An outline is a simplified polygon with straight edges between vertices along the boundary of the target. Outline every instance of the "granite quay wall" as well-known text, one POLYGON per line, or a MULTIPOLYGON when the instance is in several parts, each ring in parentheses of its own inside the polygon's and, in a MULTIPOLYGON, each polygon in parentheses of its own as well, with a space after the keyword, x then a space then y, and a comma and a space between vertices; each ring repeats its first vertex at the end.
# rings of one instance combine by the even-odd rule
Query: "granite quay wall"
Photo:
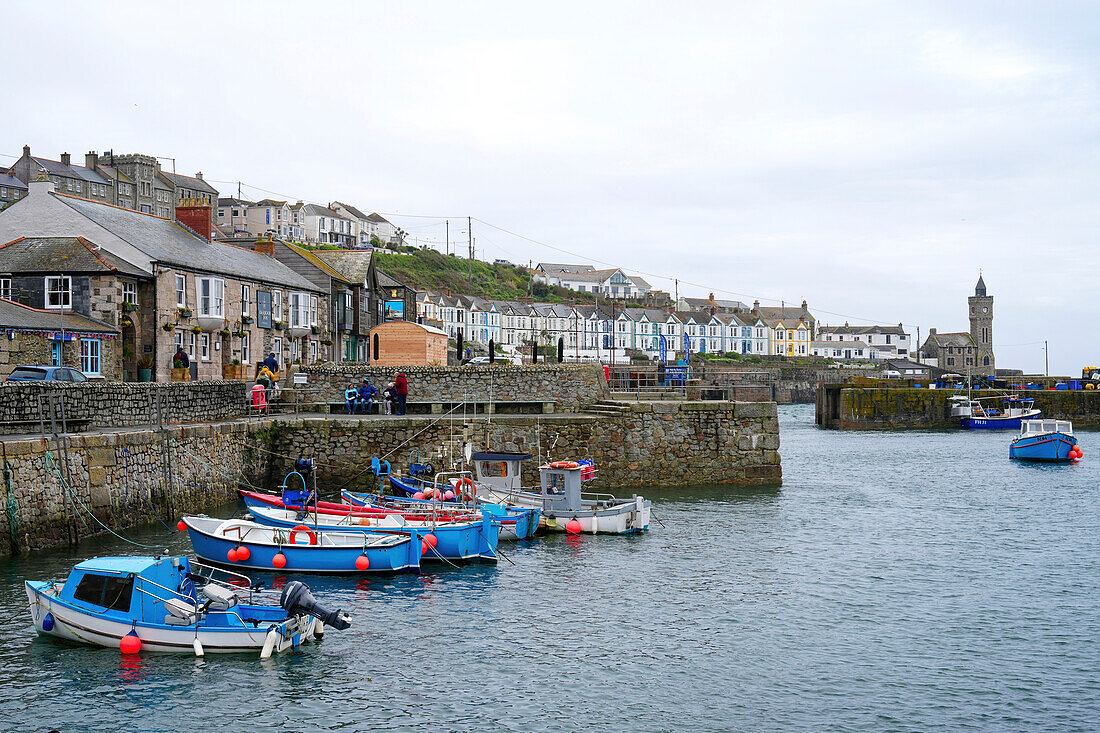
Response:
POLYGON ((166 422, 189 422, 226 419, 244 415, 247 411, 248 383, 237 381, 207 381, 190 383, 129 383, 107 382, 70 383, 58 382, 0 382, 0 435, 36 433, 40 431, 40 416, 45 415, 46 432, 51 431, 49 404, 52 398, 60 398, 71 431, 81 431, 91 428, 111 428, 154 424, 158 418, 156 403, 160 401, 162 419, 166 422))
MULTIPOLYGON (((846 430, 905 429, 943 429, 959 427, 959 419, 950 417, 949 399, 959 393, 951 390, 855 387, 835 385, 822 387, 818 392, 816 403, 816 423, 824 427, 846 430)), ((1100 428, 1100 391, 1078 391, 1024 390, 1016 393, 1023 397, 1034 398, 1036 407, 1040 408, 1044 418, 1072 420, 1076 428, 1100 428)), ((995 396, 995 391, 974 392, 974 397, 995 396)))
MULTIPOLYGON (((684 392, 687 399, 719 399, 728 394, 733 400, 748 401, 772 401, 781 404, 814 404, 818 384, 843 384, 850 376, 867 376, 869 369, 834 369, 825 367, 766 364, 743 364, 699 360, 692 362, 691 383, 684 392)), ((623 365, 615 368, 616 379, 613 386, 626 392, 636 389, 656 388, 656 365, 623 365)))
MULTIPOLYGON (((781 482, 778 419, 774 403, 649 402, 632 404, 617 416, 557 415, 547 418, 532 416, 503 416, 468 420, 463 428, 447 419, 407 418, 402 421, 280 417, 262 433, 267 442, 260 448, 270 455, 268 484, 280 480, 297 456, 312 456, 318 461, 318 482, 323 496, 336 497, 340 488, 361 489, 374 487, 368 466, 372 456, 384 457, 403 471, 412 449, 441 466, 451 462, 439 456, 442 446, 453 445, 452 456, 461 456, 461 443, 468 439, 475 447, 527 452, 556 459, 593 458, 601 473, 596 491, 613 491, 626 487, 716 484, 773 485, 781 482)), ((529 465, 525 482, 537 483, 535 465, 529 465)))
POLYGON ((577 412, 609 394, 601 366, 596 364, 555 364, 517 365, 503 364, 491 366, 446 367, 442 366, 411 366, 407 367, 326 365, 299 368, 299 373, 307 374, 307 385, 295 389, 302 404, 342 401, 344 390, 351 384, 358 384, 365 376, 380 391, 399 372, 405 373, 409 383, 409 401, 459 402, 466 400, 482 402, 539 401, 555 403, 555 412, 577 412))
POLYGON ((263 428, 261 424, 242 421, 205 425, 173 426, 162 432, 139 430, 68 437, 67 450, 53 439, 0 440, 0 466, 4 475, 4 500, 8 511, 0 512, 0 555, 64 545, 74 540, 105 532, 93 517, 122 534, 127 527, 160 521, 172 529, 181 514, 202 512, 234 500, 238 475, 262 475, 265 455, 250 448, 250 437, 263 428))

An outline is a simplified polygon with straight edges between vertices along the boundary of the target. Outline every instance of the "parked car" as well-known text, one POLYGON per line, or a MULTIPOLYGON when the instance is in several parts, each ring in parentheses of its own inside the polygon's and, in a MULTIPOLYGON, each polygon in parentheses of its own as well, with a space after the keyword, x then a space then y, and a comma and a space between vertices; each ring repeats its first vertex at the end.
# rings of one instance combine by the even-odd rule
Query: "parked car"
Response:
POLYGON ((898 379, 902 377, 901 372, 894 370, 884 370, 881 374, 881 378, 892 379, 898 379))
POLYGON ((72 368, 47 365, 33 365, 31 366, 20 366, 15 368, 8 377, 8 381, 52 381, 85 382, 89 379, 80 371, 72 368))
POLYGON ((486 365, 490 364, 490 356, 476 356, 478 357, 473 357, 463 362, 463 365, 469 366, 486 365))

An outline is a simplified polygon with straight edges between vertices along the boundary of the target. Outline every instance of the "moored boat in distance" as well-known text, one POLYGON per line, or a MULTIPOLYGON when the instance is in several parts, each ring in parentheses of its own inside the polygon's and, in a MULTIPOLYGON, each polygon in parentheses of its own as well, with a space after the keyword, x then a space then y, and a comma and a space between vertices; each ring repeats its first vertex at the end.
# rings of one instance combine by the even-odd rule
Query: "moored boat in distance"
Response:
POLYGON ((539 467, 540 487, 523 489, 520 484, 520 463, 533 457, 529 454, 482 452, 472 455, 477 474, 477 495, 480 500, 542 509, 543 525, 546 529, 571 533, 594 533, 627 534, 645 532, 649 526, 651 503, 636 494, 629 499, 621 499, 608 494, 582 492, 582 482, 596 479, 596 470, 590 461, 554 461, 539 467))
POLYGON ((419 570, 422 551, 423 532, 413 528, 403 535, 385 534, 375 536, 361 532, 317 530, 305 525, 298 525, 291 529, 268 527, 248 520, 185 516, 181 521, 190 536, 196 555, 209 562, 266 571, 282 570, 306 573, 331 574, 373 573, 419 570))
POLYGON ((965 429, 1019 429, 1022 420, 1035 419, 1041 417, 1041 410, 1035 407, 1033 398, 1010 395, 1001 395, 992 397, 974 398, 959 395, 951 398, 950 416, 960 418, 960 426, 965 429))
POLYGON ((254 601, 277 598, 273 591, 262 591, 245 576, 196 563, 183 556, 127 557, 94 558, 77 564, 64 581, 25 581, 32 621, 38 634, 104 647, 117 647, 126 654, 147 651, 203 654, 260 651, 262 659, 323 635, 325 624, 341 630, 350 627, 347 615, 320 607, 304 584, 294 581, 286 585, 276 603, 260 604, 254 601))
POLYGON ((1022 420, 1020 435, 1012 441, 1009 447, 1009 457, 1013 459, 1044 462, 1068 462, 1084 456, 1073 433, 1071 421, 1051 420, 1022 420))

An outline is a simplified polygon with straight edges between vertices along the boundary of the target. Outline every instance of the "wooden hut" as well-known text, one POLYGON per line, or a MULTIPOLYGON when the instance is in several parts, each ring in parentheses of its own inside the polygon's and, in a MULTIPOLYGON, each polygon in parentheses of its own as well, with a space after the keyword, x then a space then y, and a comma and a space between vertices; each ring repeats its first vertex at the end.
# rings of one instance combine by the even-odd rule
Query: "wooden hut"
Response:
POLYGON ((447 365, 448 338, 446 332, 440 329, 408 321, 395 320, 380 324, 371 329, 369 334, 370 352, 370 361, 371 365, 396 366, 447 365))

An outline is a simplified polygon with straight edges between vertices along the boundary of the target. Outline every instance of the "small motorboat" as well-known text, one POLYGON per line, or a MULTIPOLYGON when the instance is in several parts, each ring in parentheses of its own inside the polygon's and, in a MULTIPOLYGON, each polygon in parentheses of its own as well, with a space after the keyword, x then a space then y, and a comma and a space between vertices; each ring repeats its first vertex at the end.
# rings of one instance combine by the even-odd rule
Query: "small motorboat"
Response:
POLYGON ((466 560, 477 559, 495 562, 499 527, 489 514, 478 515, 471 513, 466 520, 436 520, 429 512, 413 520, 409 515, 395 512, 375 517, 325 513, 308 507, 302 510, 275 507, 262 504, 249 505, 249 510, 256 522, 266 526, 288 529, 305 526, 319 533, 343 532, 364 533, 375 536, 398 535, 408 536, 413 530, 420 531, 423 545, 421 561, 438 560, 466 560))
POLYGON ((260 652, 262 659, 323 635, 325 625, 341 630, 350 627, 348 617, 341 611, 331 611, 318 604, 305 584, 294 580, 284 587, 280 596, 253 585, 248 577, 191 561, 183 556, 94 558, 77 564, 64 581, 24 581, 33 623, 38 634, 105 647, 119 647, 125 654, 141 651, 195 653, 260 652), (278 597, 278 603, 260 604, 255 601, 278 597))
POLYGON ((1020 429, 1022 420, 1035 419, 1041 417, 1041 410, 1035 407, 1033 398, 1003 395, 985 398, 970 398, 959 395, 950 399, 950 416, 960 418, 960 426, 965 429, 1020 429))
POLYGON ((573 533, 598 533, 625 534, 645 532, 649 526, 651 503, 636 495, 629 499, 620 499, 608 494, 582 492, 582 483, 597 478, 597 472, 591 461, 554 461, 539 467, 541 486, 537 489, 520 487, 520 463, 532 457, 528 454, 519 454, 482 452, 473 454, 477 475, 477 498, 481 501, 542 509, 543 525, 549 530, 573 533))
POLYGON ((1009 447, 1009 457, 1013 459, 1046 462, 1068 462, 1081 458, 1083 453, 1074 434, 1071 421, 1049 420, 1023 420, 1020 435, 1013 440, 1009 447))
POLYGON ((283 570, 307 573, 332 574, 377 573, 419 570, 424 532, 412 527, 402 534, 372 534, 359 531, 330 531, 299 524, 292 528, 268 527, 253 521, 238 519, 225 520, 198 516, 184 516, 181 521, 182 528, 188 531, 197 556, 209 562, 259 570, 283 570))

